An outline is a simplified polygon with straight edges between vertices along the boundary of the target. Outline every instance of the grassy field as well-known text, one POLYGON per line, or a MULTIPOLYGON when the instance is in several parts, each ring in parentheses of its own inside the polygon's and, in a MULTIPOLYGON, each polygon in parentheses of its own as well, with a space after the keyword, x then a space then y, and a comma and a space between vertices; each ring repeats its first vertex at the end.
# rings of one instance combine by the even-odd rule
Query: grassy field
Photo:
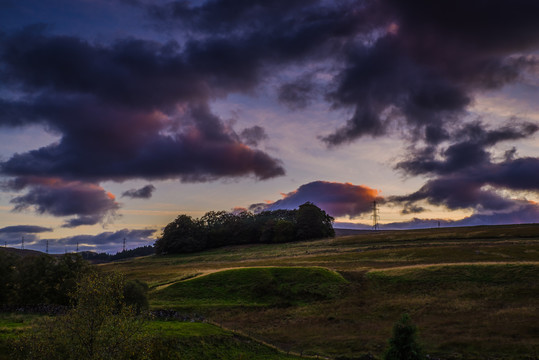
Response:
POLYGON ((6 313, 0 313, 0 360, 9 360, 9 345, 11 341, 22 333, 31 326, 33 320, 39 317, 38 315, 18 314, 6 313))
MULTIPOLYGON (((250 359, 255 360, 297 360, 301 357, 286 354, 266 344, 255 341, 248 337, 229 331, 208 323, 196 323, 172 321, 149 321, 146 326, 151 333, 160 337, 162 341, 170 346, 175 357, 184 360, 211 360, 215 359, 226 360, 250 359)), ((41 316, 36 315, 0 314, 0 360, 9 360, 10 342, 31 326, 33 321, 41 316)))
MULTIPOLYGON (((174 347, 182 359, 261 359, 298 359, 308 357, 338 359, 356 359, 368 353, 380 358, 391 335, 391 327, 403 312, 408 312, 420 331, 420 339, 427 353, 440 359, 539 359, 539 224, 489 227, 449 228, 403 231, 381 231, 306 242, 228 247, 192 254, 146 257, 99 265, 105 271, 119 271, 129 278, 144 280, 150 285, 150 302, 152 309, 163 308, 202 315, 207 322, 149 321, 149 329, 174 347)), ((0 314, 0 360, 8 359, 8 343, 31 326, 36 315, 0 314)))
POLYGON ((538 358, 539 351, 539 225, 515 225, 510 226, 451 228, 403 231, 385 231, 298 243, 226 247, 196 254, 153 256, 102 265, 103 270, 114 270, 149 283, 151 290, 151 306, 155 308, 169 308, 202 314, 213 323, 275 346, 282 350, 314 356, 351 358, 370 353, 378 357, 384 352, 393 324, 403 312, 408 312, 419 328, 421 341, 429 354, 446 359, 538 358))

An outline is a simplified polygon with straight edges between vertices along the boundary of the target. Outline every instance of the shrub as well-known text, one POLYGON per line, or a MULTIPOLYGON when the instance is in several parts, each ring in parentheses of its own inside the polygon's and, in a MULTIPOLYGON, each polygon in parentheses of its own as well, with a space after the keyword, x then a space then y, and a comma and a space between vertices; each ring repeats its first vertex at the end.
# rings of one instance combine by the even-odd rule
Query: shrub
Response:
POLYGON ((389 341, 389 346, 384 355, 384 360, 420 360, 425 359, 421 348, 417 341, 417 327, 413 324, 409 315, 404 313, 399 320, 393 327, 393 334, 389 341))

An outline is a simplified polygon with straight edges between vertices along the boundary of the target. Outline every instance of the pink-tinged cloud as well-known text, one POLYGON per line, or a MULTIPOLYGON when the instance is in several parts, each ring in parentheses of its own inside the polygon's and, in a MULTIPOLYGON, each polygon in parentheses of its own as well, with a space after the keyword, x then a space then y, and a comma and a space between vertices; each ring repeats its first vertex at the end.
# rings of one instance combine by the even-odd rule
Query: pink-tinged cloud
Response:
POLYGON ((92 225, 105 222, 110 218, 115 216, 120 206, 115 200, 115 196, 98 185, 91 183, 86 183, 78 181, 67 181, 56 178, 25 177, 16 179, 10 183, 9 187, 14 190, 28 189, 26 194, 15 197, 10 202, 15 205, 13 211, 20 211, 31 209, 40 214, 48 214, 59 217, 73 217, 65 221, 63 227, 76 227, 82 225, 92 225))
POLYGON ((316 181, 299 186, 298 190, 283 194, 283 199, 267 204, 254 204, 249 207, 254 211, 284 209, 294 209, 306 202, 312 202, 332 216, 337 217, 347 216, 350 218, 354 218, 363 214, 371 211, 373 200, 382 201, 379 190, 373 189, 363 185, 356 185, 349 183, 343 183, 323 181, 316 181))

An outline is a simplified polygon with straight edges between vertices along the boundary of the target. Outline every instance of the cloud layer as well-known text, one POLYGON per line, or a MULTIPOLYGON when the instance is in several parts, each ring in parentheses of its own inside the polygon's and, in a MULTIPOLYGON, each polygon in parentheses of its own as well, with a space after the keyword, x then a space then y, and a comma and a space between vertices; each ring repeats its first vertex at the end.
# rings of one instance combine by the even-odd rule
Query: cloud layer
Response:
MULTIPOLYGON (((211 104, 234 94, 252 95, 273 86, 273 96, 290 109, 301 110, 315 101, 324 101, 345 117, 334 130, 318 138, 330 148, 363 138, 398 134, 409 147, 395 168, 408 176, 424 176, 427 182, 416 192, 390 199, 404 206, 405 213, 420 213, 424 202, 453 209, 472 209, 477 213, 517 211, 525 201, 521 191, 537 192, 538 157, 519 157, 516 148, 507 151, 504 160, 494 156, 500 144, 533 138, 539 129, 536 123, 515 119, 495 128, 487 120, 471 120, 470 109, 479 93, 503 88, 538 74, 539 2, 514 0, 432 2, 428 0, 354 0, 338 2, 319 0, 265 0, 243 1, 211 0, 203 2, 174 1, 163 3, 139 1, 122 3, 142 13, 155 31, 149 36, 115 34, 96 39, 94 34, 83 36, 59 32, 49 25, 23 24, 17 29, 5 30, 0 36, 0 127, 9 128, 38 125, 59 136, 58 142, 10 156, 0 161, 0 174, 22 183, 32 179, 12 201, 16 211, 32 208, 39 213, 71 218, 64 225, 69 227, 104 222, 120 208, 99 184, 105 181, 177 179, 184 182, 201 182, 244 177, 266 180, 285 175, 283 162, 257 146, 269 138, 264 128, 256 123, 235 131, 233 122, 215 113, 211 104), (77 203, 88 198, 88 205, 77 203)), ((299 201, 320 201, 333 216, 356 216, 368 210, 362 205, 377 196, 350 184, 313 182, 284 197, 279 206, 291 206, 299 201), (335 200, 343 193, 358 203, 335 200), (327 200, 318 191, 326 191, 327 200)), ((152 191, 148 188, 125 191, 124 197, 150 198, 152 191)))

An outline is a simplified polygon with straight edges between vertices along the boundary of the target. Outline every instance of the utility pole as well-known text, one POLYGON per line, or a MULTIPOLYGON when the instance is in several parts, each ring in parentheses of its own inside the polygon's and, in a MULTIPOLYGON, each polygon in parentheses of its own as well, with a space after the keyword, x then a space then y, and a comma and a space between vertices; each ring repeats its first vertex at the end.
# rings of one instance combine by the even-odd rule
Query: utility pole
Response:
POLYGON ((77 241, 76 252, 77 254, 79 251, 79 241, 77 241))
POLYGON ((21 245, 21 249, 24 250, 24 236, 22 236, 21 245))
POLYGON ((371 215, 371 216, 373 220, 373 230, 379 230, 379 226, 378 222, 379 218, 378 212, 379 212, 376 201, 373 201, 372 209, 373 211, 373 215, 371 215))
POLYGON ((123 241, 123 252, 127 251, 126 250, 126 239, 124 236, 123 241))
POLYGON ((46 240, 46 252, 48 255, 49 251, 49 240, 46 240))

